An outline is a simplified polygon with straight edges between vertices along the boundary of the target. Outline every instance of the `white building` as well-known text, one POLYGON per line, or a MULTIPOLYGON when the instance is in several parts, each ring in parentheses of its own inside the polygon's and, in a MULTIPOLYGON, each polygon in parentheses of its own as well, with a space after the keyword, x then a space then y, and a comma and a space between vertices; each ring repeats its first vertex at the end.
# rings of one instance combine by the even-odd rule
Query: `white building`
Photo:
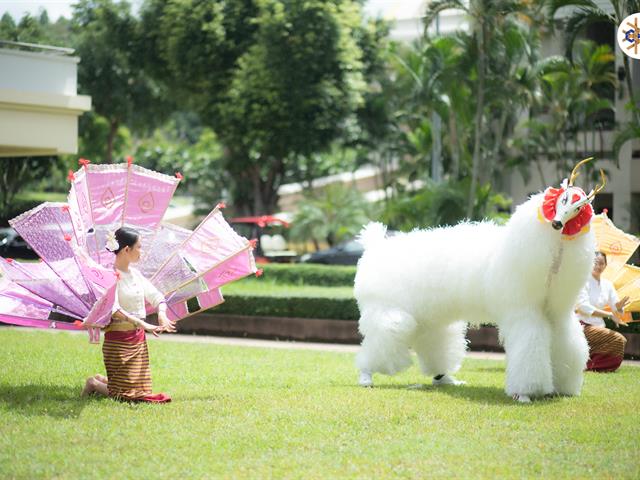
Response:
POLYGON ((3 41, 0 40, 0 157, 39 156, 77 153, 78 129, 78 116, 91 109, 91 97, 77 94, 77 65, 80 58, 72 56, 74 50, 70 49, 3 41))

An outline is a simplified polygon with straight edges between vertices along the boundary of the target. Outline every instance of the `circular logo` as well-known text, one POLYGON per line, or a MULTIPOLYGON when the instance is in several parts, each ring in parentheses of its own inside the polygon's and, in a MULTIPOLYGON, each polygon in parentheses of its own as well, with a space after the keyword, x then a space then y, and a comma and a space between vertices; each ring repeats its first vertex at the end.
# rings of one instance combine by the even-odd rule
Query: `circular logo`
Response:
POLYGON ((635 13, 625 18, 618 28, 617 35, 618 44, 625 54, 635 59, 640 59, 640 13, 635 13))

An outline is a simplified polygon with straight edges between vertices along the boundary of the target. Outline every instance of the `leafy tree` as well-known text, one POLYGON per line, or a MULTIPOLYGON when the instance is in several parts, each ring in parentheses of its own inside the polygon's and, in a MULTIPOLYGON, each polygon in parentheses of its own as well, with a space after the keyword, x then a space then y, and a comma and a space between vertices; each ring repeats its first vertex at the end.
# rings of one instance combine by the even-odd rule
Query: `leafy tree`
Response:
POLYGON ((0 157, 0 216, 4 216, 8 210, 15 198, 16 194, 26 186, 48 175, 54 163, 58 161, 56 157, 0 157))
POLYGON ((131 14, 129 4, 125 2, 116 3, 110 0, 81 0, 74 6, 73 31, 77 45, 77 54, 83 59, 79 65, 78 77, 80 89, 92 96, 93 111, 108 122, 106 146, 98 157, 108 163, 112 161, 119 128, 125 124, 131 129, 139 131, 150 131, 163 117, 167 110, 161 95, 162 91, 156 82, 152 81, 143 68, 139 59, 142 54, 138 38, 139 28, 137 19, 131 14))
POLYGON ((10 40, 15 41, 17 37, 16 25, 14 20, 12 16, 7 12, 2 15, 0 19, 0 39, 6 40, 10 40))
POLYGON ((274 211, 277 203, 277 189, 295 160, 326 150, 344 131, 348 122, 362 102, 363 80, 362 51, 354 37, 361 24, 359 3, 349 0, 287 2, 279 0, 263 0, 236 2, 164 1, 152 0, 143 9, 143 25, 160 26, 157 34, 146 33, 145 38, 157 49, 158 71, 168 71, 173 88, 179 89, 206 124, 214 130, 224 147, 224 165, 234 180, 235 201, 248 211, 258 214, 274 211))

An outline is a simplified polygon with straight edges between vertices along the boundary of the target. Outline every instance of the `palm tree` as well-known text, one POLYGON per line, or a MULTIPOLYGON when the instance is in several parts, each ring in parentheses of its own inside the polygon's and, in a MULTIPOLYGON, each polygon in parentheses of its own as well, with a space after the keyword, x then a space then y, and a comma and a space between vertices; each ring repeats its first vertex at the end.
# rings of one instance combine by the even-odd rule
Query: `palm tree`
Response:
MULTIPOLYGON (((600 8, 596 2, 591 0, 549 0, 549 18, 552 22, 558 10, 564 7, 577 7, 576 11, 569 17, 565 28, 567 57, 572 58, 574 44, 578 36, 590 25, 603 22, 608 24, 615 30, 627 16, 640 11, 640 0, 608 0, 614 13, 609 13, 600 8)), ((632 81, 631 70, 628 55, 623 55, 623 62, 626 84, 632 107, 633 118, 636 124, 640 121, 640 112, 637 104, 632 81)))
POLYGON ((476 75, 475 104, 472 165, 471 180, 467 202, 466 215, 471 218, 473 211, 479 179, 483 153, 482 143, 486 128, 485 123, 487 64, 491 45, 503 22, 509 18, 524 13, 528 10, 530 2, 513 0, 469 0, 468 2, 460 0, 436 0, 428 5, 424 18, 425 34, 428 28, 442 11, 452 9, 463 11, 471 24, 472 36, 476 45, 476 60, 475 69, 476 75))
POLYGON ((426 153, 437 139, 431 123, 424 120, 428 116, 438 115, 448 126, 448 143, 451 159, 450 175, 455 179, 459 177, 464 131, 468 122, 469 101, 471 92, 463 79, 469 75, 468 57, 470 39, 468 35, 461 33, 456 35, 426 39, 394 57, 400 67, 400 71, 406 74, 405 82, 410 93, 406 101, 408 114, 406 120, 416 127, 408 135, 408 139, 418 152, 426 153), (421 133, 428 131, 430 137, 427 142, 422 138, 421 133))
POLYGON ((332 184, 314 196, 306 198, 298 203, 298 209, 292 224, 291 235, 294 240, 303 241, 312 241, 317 250, 321 241, 326 241, 331 247, 342 240, 355 235, 370 218, 369 212, 371 207, 365 200, 361 193, 353 187, 340 184, 332 184))
POLYGON ((607 45, 598 46, 593 42, 586 41, 580 43, 576 51, 576 57, 573 62, 563 56, 553 56, 542 59, 534 65, 537 83, 532 106, 534 115, 525 125, 526 133, 518 140, 523 155, 529 158, 534 157, 538 160, 538 169, 542 176, 542 170, 538 159, 542 156, 556 163, 559 177, 567 168, 569 144, 574 143, 574 159, 583 158, 595 148, 595 140, 589 152, 586 135, 589 128, 595 132, 594 118, 604 110, 611 110, 613 105, 603 92, 614 86, 616 80, 611 68, 615 57, 607 45), (581 131, 584 136, 581 153, 577 150, 578 136, 581 131))

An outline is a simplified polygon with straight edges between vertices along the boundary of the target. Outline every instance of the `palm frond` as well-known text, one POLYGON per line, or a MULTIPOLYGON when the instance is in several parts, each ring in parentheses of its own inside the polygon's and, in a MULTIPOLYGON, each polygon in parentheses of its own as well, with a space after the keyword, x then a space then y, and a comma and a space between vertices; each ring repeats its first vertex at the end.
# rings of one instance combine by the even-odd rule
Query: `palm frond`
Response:
POLYGON ((423 18, 424 32, 424 36, 427 36, 427 31, 429 27, 440 13, 446 10, 454 9, 455 10, 461 10, 468 13, 468 8, 464 1, 456 0, 437 0, 429 3, 423 18))
POLYGON ((640 139, 640 125, 632 123, 627 123, 616 135, 612 147, 613 151, 613 155, 618 165, 620 159, 619 157, 622 149, 625 144, 629 141, 636 139, 640 139))
POLYGON ((615 26, 615 19, 610 15, 599 8, 596 7, 592 8, 580 8, 577 12, 573 13, 567 22, 565 29, 565 47, 566 55, 569 59, 573 59, 573 47, 576 40, 581 33, 590 25, 596 23, 605 22, 615 26))

